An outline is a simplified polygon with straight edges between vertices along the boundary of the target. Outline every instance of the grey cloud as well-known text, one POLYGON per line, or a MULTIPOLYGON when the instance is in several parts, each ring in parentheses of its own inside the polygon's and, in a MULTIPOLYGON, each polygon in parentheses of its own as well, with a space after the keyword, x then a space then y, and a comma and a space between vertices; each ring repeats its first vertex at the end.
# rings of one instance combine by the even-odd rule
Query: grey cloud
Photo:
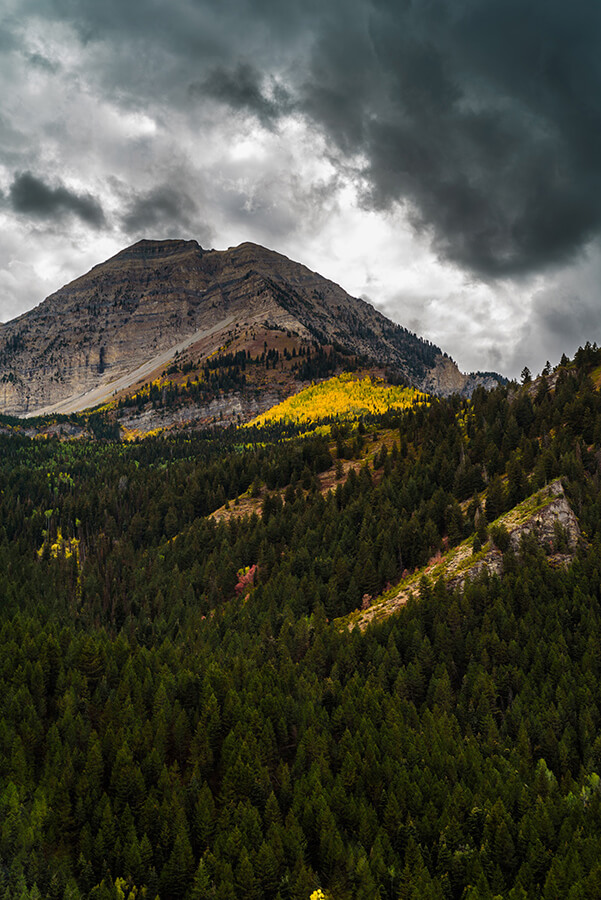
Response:
POLYGON ((597 298, 582 293, 577 285, 571 288, 565 284, 543 291, 536 297, 530 318, 523 329, 509 364, 510 371, 519 372, 522 366, 527 364, 532 371, 540 372, 548 358, 555 365, 563 353, 572 356, 578 347, 585 344, 587 340, 599 339, 599 315, 597 298))
POLYGON ((47 57, 39 53, 31 53, 28 58, 28 62, 33 68, 42 70, 46 72, 53 73, 57 72, 59 68, 58 64, 49 60, 47 57))
POLYGON ((15 212, 31 216, 38 219, 53 220, 61 219, 67 214, 73 214, 88 225, 95 228, 100 228, 106 223, 101 204, 91 194, 78 194, 69 190, 63 185, 51 187, 30 172, 24 172, 15 176, 9 190, 9 202, 15 212))
POLYGON ((416 226, 431 233, 435 248, 445 257, 484 276, 515 275, 560 263, 572 257, 601 227, 601 131, 599 41, 601 10, 584 0, 571 4, 569 10, 557 1, 538 4, 504 0, 490 0, 485 4, 431 0, 400 6, 392 0, 382 0, 373 5, 368 27, 358 36, 355 25, 342 20, 323 33, 314 48, 312 75, 304 85, 304 106, 341 148, 365 154, 367 186, 364 203, 382 209, 398 201, 409 201, 416 226), (356 83, 358 71, 363 82, 349 97, 343 86, 356 83))
POLYGON ((288 92, 280 85, 276 83, 272 86, 271 97, 267 96, 263 78, 260 72, 248 62, 241 62, 232 70, 221 66, 214 67, 203 81, 193 83, 190 87, 191 94, 200 98, 208 97, 226 104, 235 110, 244 111, 255 115, 263 125, 270 126, 273 121, 283 114, 291 110, 292 106, 288 92))
POLYGON ((181 0, 175 6, 155 5, 150 16, 144 1, 55 0, 51 6, 26 0, 24 10, 56 18, 75 27, 83 43, 96 48, 92 61, 95 83, 121 103, 139 108, 175 103, 192 121, 196 113, 189 92, 253 114, 266 128, 288 112, 305 115, 337 151, 364 162, 361 178, 364 206, 383 210, 404 202, 417 230, 429 237, 440 256, 485 278, 518 276, 566 264, 601 230, 601 79, 601 6, 586 0, 485 0, 331 0, 327 5, 297 0, 181 0))
POLYGON ((578 347, 585 344, 587 340, 600 342, 601 334, 600 328, 601 318, 599 299, 599 285, 601 281, 601 240, 590 247, 585 257, 576 265, 568 268, 559 275, 550 279, 534 293, 528 317, 515 344, 509 366, 512 372, 519 372, 525 363, 534 371, 540 371, 548 359, 555 364, 564 352, 572 356, 578 347))
MULTIPOLYGON (((325 14, 310 9, 300 21, 296 4, 292 5, 305 37, 296 46, 311 49, 307 59, 288 71, 287 94, 282 104, 267 96, 264 89, 277 60, 266 36, 263 54, 253 57, 254 65, 239 62, 241 47, 233 38, 220 65, 199 82, 212 97, 234 108, 253 112, 267 126, 279 115, 301 110, 345 154, 363 158, 363 202, 368 208, 385 209, 406 202, 416 229, 429 235, 439 255, 485 278, 518 276, 569 262, 601 228, 601 69, 599 47, 601 8, 587 0, 576 0, 568 7, 558 0, 541 3, 519 0, 459 0, 451 5, 445 0, 416 0, 402 4, 394 0, 360 0, 344 3, 333 1, 325 14)), ((258 23, 278 25, 272 4, 238 4, 239 18, 257 38, 258 23)), ((236 4, 227 4, 230 21, 236 4)))
POLYGON ((273 39, 290 43, 298 32, 306 27, 307 18, 313 16, 320 6, 318 0, 289 0, 285 5, 279 0, 180 0, 172 4, 154 3, 150 11, 147 0, 131 0, 126 4, 118 0, 105 0, 100 4, 95 0, 55 0, 51 5, 40 0, 24 0, 24 9, 35 15, 43 11, 43 15, 71 24, 86 42, 108 39, 129 41, 134 34, 154 43, 159 41, 181 55, 192 57, 202 48, 219 56, 235 41, 247 39, 247 48, 253 44, 255 35, 261 36, 263 42, 273 39))
POLYGON ((160 236, 166 238, 191 236, 202 241, 207 239, 209 232, 205 224, 201 221, 197 205, 188 194, 167 184, 163 184, 147 192, 138 194, 129 199, 121 219, 122 228, 130 235, 160 236))

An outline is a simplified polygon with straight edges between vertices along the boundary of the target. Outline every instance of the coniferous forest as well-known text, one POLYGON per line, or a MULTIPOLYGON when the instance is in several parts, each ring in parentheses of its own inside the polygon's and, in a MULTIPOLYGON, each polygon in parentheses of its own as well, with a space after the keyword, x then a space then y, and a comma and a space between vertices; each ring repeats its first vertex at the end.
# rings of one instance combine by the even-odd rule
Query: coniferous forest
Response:
POLYGON ((512 900, 598 897, 601 878, 601 436, 600 351, 587 346, 553 372, 462 400, 454 397, 355 422, 332 422, 315 431, 276 426, 161 436, 127 444, 105 437, 76 441, 28 439, 7 423, 0 437, 0 898, 70 900, 309 900, 312 894, 338 900, 512 900), (419 593, 395 615, 361 633, 343 618, 434 556, 483 531, 502 512, 559 477, 584 535, 571 566, 553 567, 533 537, 505 550, 503 578, 483 573, 460 589, 422 579, 419 593), (240 497, 254 498, 253 511, 239 516, 240 497), (325 474, 332 475, 332 490, 321 489, 325 474))

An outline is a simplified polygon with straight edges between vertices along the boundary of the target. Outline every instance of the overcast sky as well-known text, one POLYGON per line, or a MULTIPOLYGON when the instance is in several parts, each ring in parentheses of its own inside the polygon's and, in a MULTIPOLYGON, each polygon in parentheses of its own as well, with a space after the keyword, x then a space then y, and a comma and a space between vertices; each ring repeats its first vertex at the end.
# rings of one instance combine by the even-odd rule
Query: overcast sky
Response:
POLYGON ((526 363, 535 372, 587 340, 601 342, 601 3, 579 0, 266 0, 0 0, 0 322, 35 306, 49 293, 139 238, 194 237, 204 247, 221 249, 249 240, 271 247, 319 271, 450 353, 463 369, 493 369, 515 377, 526 363))

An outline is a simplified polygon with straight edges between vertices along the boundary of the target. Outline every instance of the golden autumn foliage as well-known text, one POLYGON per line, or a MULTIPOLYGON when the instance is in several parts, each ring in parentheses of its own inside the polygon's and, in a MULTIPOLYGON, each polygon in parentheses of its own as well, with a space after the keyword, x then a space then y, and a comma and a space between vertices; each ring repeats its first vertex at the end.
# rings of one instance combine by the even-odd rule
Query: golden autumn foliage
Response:
MULTIPOLYGON (((55 540, 51 541, 49 530, 43 530, 44 538, 44 542, 37 552, 38 558, 43 559, 46 554, 48 558, 54 559, 63 558, 67 560, 74 557, 77 570, 77 578, 75 586, 75 592, 77 600, 81 601, 82 594, 81 575, 80 542, 79 538, 67 538, 63 536, 60 526, 57 526, 55 540)), ((48 509, 47 516, 49 515, 52 511, 48 509)))
POLYGON ((294 395, 257 417, 249 424, 259 426, 278 421, 289 423, 308 423, 316 420, 334 417, 352 417, 369 414, 381 414, 392 408, 406 408, 421 402, 427 402, 428 396, 412 388, 388 385, 384 381, 367 376, 362 378, 349 373, 345 373, 328 380, 311 386, 294 395))
POLYGON ((129 442, 140 439, 144 439, 158 436, 163 433, 164 428, 160 427, 146 431, 139 429, 122 427, 122 441, 129 442))
POLYGON ((79 539, 73 538, 64 538, 60 526, 56 529, 56 537, 54 543, 46 539, 44 543, 38 550, 38 556, 42 557, 47 550, 51 558, 56 558, 63 557, 67 560, 74 555, 79 566, 79 539))

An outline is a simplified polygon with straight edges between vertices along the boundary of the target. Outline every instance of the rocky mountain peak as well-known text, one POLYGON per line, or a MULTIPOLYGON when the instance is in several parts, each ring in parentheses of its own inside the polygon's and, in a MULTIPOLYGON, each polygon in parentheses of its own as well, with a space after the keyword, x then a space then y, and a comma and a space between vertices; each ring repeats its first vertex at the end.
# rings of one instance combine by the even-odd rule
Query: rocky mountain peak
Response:
POLYGON ((205 252, 196 240, 184 240, 180 239, 166 240, 159 240, 143 239, 120 251, 107 262, 118 261, 129 261, 138 260, 145 261, 163 259, 167 259, 174 256, 186 255, 191 253, 201 255, 205 252))
POLYGON ((0 411, 16 415, 76 411, 98 403, 161 372, 179 354, 194 347, 197 361, 217 351, 243 326, 287 333, 320 346, 334 346, 393 370, 410 383, 434 391, 465 390, 467 382, 450 360, 443 363, 440 349, 389 320, 368 303, 348 295, 340 286, 279 253, 249 242, 223 251, 205 250, 194 240, 142 240, 123 250, 51 295, 34 309, 0 328, 0 411))

